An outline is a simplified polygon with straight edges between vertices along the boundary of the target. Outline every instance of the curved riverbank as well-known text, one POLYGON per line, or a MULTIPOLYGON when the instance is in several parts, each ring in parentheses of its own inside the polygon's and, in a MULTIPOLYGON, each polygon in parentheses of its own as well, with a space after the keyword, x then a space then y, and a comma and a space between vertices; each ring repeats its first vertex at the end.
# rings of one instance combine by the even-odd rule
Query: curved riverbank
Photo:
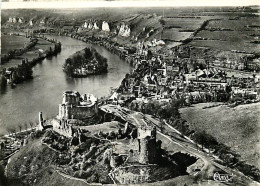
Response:
MULTIPOLYGON (((6 65, 1 65, 0 68, 0 78, 1 76, 0 85, 0 89, 1 91, 5 89, 7 85, 7 82, 11 84, 12 86, 23 82, 24 81, 29 80, 33 78, 33 73, 32 68, 37 64, 43 60, 48 57, 56 56, 61 50, 61 43, 51 39, 49 39, 45 37, 41 37, 37 38, 31 38, 31 42, 25 46, 27 47, 20 51, 21 55, 20 53, 19 57, 21 61, 21 64, 10 64, 10 66, 6 65), (37 49, 40 45, 38 41, 43 42, 41 41, 45 41, 51 45, 47 45, 48 50, 42 50, 47 47, 46 46, 42 46, 44 47, 37 49), (55 45, 52 47, 53 43, 55 45), (32 53, 32 55, 30 54, 28 53, 32 53)), ((10 58, 17 57, 18 54, 14 54, 14 56, 10 56, 10 58)))

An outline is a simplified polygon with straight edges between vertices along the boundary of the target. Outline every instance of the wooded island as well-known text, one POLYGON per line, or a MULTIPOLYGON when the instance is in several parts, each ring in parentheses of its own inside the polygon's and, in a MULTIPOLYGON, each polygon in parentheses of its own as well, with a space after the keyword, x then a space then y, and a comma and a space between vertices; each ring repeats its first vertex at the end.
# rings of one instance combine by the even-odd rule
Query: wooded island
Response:
POLYGON ((69 76, 74 77, 85 77, 89 75, 99 74, 107 71, 108 64, 107 63, 107 59, 99 54, 94 48, 90 48, 86 47, 86 48, 82 50, 77 52, 68 58, 67 58, 63 67, 64 72, 69 76))

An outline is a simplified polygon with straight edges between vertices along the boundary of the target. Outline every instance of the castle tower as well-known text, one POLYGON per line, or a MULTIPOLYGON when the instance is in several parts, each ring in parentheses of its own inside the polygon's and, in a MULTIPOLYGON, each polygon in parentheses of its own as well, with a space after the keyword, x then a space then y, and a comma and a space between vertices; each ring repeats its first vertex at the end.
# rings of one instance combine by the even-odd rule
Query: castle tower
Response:
POLYGON ((40 130, 40 131, 44 130, 43 119, 42 112, 39 112, 39 119, 38 130, 40 130))
POLYGON ((139 163, 146 164, 155 163, 156 159, 156 127, 152 127, 154 128, 144 128, 138 129, 138 134, 139 152, 139 163))

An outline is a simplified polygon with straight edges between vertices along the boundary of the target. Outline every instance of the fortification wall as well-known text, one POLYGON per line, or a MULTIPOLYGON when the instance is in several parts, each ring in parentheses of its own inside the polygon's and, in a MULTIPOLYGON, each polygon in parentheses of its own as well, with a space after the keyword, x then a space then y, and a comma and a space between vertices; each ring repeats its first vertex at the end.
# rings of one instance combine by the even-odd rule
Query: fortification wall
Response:
POLYGON ((121 184, 131 184, 144 183, 149 181, 150 180, 151 170, 152 165, 147 166, 135 165, 134 166, 122 167, 117 168, 114 172, 114 176, 120 183, 121 184))
POLYGON ((95 115, 98 113, 98 108, 96 104, 90 107, 73 106, 67 105, 69 106, 63 105, 59 105, 59 119, 82 119, 82 120, 93 117, 95 115))
POLYGON ((70 106, 68 110, 70 118, 70 120, 73 116, 74 119, 84 119, 92 117, 97 114, 98 111, 97 106, 98 105, 95 105, 91 107, 74 107, 70 108, 70 106))
POLYGON ((66 121, 58 120, 54 119, 53 121, 52 119, 53 130, 58 133, 67 137, 72 137, 73 135, 73 130, 71 126, 67 124, 67 122, 66 121))

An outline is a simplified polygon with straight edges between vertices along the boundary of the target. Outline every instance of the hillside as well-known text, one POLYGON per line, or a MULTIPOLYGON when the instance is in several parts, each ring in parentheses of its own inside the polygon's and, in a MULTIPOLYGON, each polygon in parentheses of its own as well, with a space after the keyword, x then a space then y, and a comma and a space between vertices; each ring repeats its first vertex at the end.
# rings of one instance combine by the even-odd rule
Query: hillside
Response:
POLYGON ((197 131, 205 131, 216 138, 219 142, 223 143, 229 147, 240 155, 241 155, 241 159, 253 165, 256 165, 259 169, 260 163, 259 159, 260 155, 260 118, 259 114, 260 110, 260 103, 249 104, 245 105, 241 105, 234 108, 230 108, 225 105, 209 108, 203 109, 204 107, 215 104, 213 103, 200 103, 187 108, 183 108, 180 110, 182 117, 186 120, 191 124, 191 128, 197 131))
MULTIPOLYGON (((166 46, 163 50, 167 50, 173 47, 183 44, 196 48, 204 48, 212 50, 211 54, 217 58, 224 51, 228 51, 231 56, 228 60, 236 60, 242 56, 240 55, 253 54, 259 55, 259 33, 260 19, 257 13, 258 9, 249 9, 244 10, 236 7, 203 7, 189 8, 133 8, 129 9, 111 8, 95 9, 97 8, 81 9, 76 11, 72 9, 52 10, 45 10, 41 9, 35 10, 20 10, 8 11, 4 10, 1 12, 2 30, 3 34, 16 29, 27 32, 29 28, 32 31, 39 31, 50 30, 57 33, 65 32, 82 36, 97 37, 107 37, 120 45, 138 46, 138 42, 147 42, 146 45, 151 45, 153 41, 163 40, 166 46), (109 26, 109 32, 101 32, 103 20, 107 22, 109 26), (22 18, 22 23, 10 23, 9 18, 22 18), (86 23, 92 23, 91 29, 82 27, 86 23), (92 29, 94 22, 99 29, 92 29), (28 23, 32 21, 33 26, 28 23)), ((155 47, 150 47, 150 50, 160 50, 160 46, 155 47)), ((198 55, 199 59, 205 56, 198 55)))

